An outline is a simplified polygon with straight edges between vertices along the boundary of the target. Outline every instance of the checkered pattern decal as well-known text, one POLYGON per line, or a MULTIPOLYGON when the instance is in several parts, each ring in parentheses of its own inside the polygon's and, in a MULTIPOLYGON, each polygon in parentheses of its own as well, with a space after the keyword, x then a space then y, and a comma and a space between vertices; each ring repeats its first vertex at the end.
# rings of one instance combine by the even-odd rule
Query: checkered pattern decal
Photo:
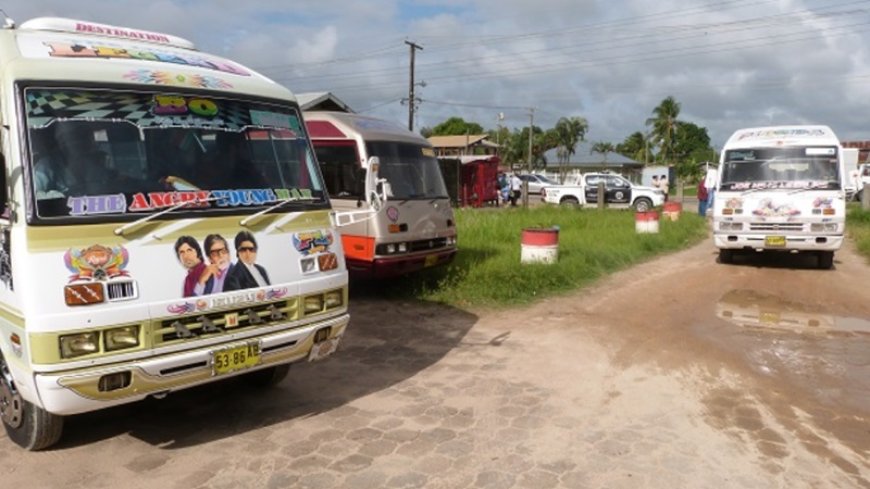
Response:
POLYGON ((150 111, 154 103, 151 95, 147 94, 73 91, 42 89, 30 89, 25 92, 28 112, 28 125, 32 128, 41 128, 54 119, 127 120, 141 127, 182 126, 208 129, 237 130, 252 124, 248 106, 237 102, 211 99, 218 105, 218 114, 210 119, 192 114, 165 116, 155 115, 150 111))

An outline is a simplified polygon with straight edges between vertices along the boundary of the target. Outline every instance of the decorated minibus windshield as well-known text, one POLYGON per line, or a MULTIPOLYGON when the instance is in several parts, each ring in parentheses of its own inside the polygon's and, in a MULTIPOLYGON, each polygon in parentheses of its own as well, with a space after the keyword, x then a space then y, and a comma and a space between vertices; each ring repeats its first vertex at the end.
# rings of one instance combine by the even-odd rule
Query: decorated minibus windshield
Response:
POLYGON ((724 161, 720 171, 722 172, 721 190, 776 189, 808 189, 821 190, 840 189, 839 160, 837 147, 771 147, 736 149, 726 151, 724 161))
POLYGON ((63 218, 102 215, 141 214, 173 208, 174 212, 251 212, 287 200, 282 209, 292 208, 295 199, 301 205, 328 205, 323 183, 296 110, 292 107, 228 99, 161 93, 139 93, 114 91, 29 88, 24 91, 28 134, 30 179, 38 218, 63 218))

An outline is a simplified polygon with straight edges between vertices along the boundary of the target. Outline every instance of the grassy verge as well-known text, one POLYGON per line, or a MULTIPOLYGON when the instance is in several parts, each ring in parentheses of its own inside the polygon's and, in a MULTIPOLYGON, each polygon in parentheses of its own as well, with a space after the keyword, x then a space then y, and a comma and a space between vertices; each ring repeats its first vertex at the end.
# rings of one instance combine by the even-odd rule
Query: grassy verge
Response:
POLYGON ((849 204, 847 211, 847 222, 846 227, 848 236, 855 242, 858 252, 864 256, 870 259, 870 211, 861 210, 861 204, 849 204))
POLYGON ((681 249, 699 242, 707 236, 706 222, 687 208, 678 221, 661 221, 659 234, 637 234, 635 227, 635 213, 627 211, 578 210, 546 206, 532 209, 460 209, 456 211, 459 251, 456 260, 448 267, 432 270, 379 286, 379 295, 422 299, 445 303, 456 307, 477 306, 499 306, 528 303, 541 297, 562 293, 582 287, 601 277, 662 253, 681 249), (547 228, 559 226, 558 264, 520 264, 522 230, 526 228, 547 228))

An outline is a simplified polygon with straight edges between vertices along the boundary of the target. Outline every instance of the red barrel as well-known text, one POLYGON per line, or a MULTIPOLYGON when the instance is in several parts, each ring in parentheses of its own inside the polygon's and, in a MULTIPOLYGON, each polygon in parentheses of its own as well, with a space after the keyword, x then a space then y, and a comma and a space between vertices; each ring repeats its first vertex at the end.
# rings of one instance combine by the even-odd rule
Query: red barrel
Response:
POLYGON ((521 263, 542 263, 551 264, 556 262, 558 258, 558 245, 559 229, 556 227, 552 228, 531 228, 523 229, 521 241, 521 263))
POLYGON ((682 209, 682 203, 669 201, 664 203, 663 208, 663 215, 672 221, 678 220, 682 209))
POLYGON ((528 228, 522 230, 522 244, 537 246, 547 246, 558 245, 559 230, 556 228, 528 228))
POLYGON ((648 211, 644 212, 635 212, 636 222, 636 233, 658 233, 659 229, 659 215, 657 211, 648 211))

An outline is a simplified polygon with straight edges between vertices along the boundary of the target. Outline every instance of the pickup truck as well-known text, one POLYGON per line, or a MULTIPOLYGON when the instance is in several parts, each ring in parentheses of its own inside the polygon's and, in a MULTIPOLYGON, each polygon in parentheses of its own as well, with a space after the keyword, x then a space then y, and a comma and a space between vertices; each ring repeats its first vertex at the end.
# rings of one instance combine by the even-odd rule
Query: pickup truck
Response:
POLYGON ((635 185, 620 175, 604 173, 589 173, 581 175, 576 185, 569 185, 549 186, 542 189, 542 198, 544 202, 554 204, 576 206, 597 206, 598 192, 598 183, 604 181, 605 205, 615 208, 633 208, 640 213, 664 204, 664 191, 655 188, 635 185))

